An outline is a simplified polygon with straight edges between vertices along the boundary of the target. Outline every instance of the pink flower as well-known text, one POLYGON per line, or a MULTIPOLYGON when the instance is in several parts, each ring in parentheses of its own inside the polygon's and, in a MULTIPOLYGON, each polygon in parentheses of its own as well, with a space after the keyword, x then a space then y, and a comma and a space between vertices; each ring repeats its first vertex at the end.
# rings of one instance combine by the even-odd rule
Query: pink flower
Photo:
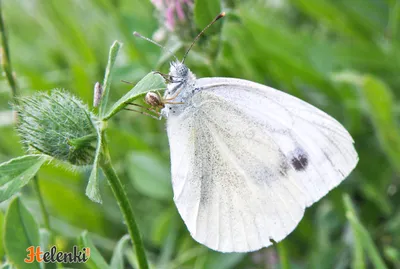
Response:
POLYGON ((151 0, 152 4, 157 8, 155 9, 161 10, 163 7, 163 0, 151 0))
POLYGON ((174 8, 171 6, 167 8, 165 12, 165 24, 168 30, 173 31, 175 24, 174 12, 174 8))
POLYGON ((177 20, 181 21, 185 21, 188 16, 184 14, 189 10, 192 10, 193 6, 193 0, 151 0, 151 1, 155 7, 161 14, 164 26, 169 31, 174 31, 176 24, 177 20))

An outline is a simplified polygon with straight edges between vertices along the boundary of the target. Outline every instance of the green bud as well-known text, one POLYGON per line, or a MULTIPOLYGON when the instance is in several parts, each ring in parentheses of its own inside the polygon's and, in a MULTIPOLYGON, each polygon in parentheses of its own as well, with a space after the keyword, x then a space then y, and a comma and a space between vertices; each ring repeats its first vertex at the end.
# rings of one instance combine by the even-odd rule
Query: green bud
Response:
POLYGON ((95 156, 97 135, 94 124, 97 120, 95 116, 91 113, 86 105, 79 99, 67 92, 62 90, 54 90, 50 94, 44 93, 38 93, 30 97, 21 98, 18 105, 13 105, 18 114, 18 120, 17 129, 22 141, 29 153, 40 153, 48 155, 60 160, 69 162, 75 165, 85 165, 92 164, 95 156))

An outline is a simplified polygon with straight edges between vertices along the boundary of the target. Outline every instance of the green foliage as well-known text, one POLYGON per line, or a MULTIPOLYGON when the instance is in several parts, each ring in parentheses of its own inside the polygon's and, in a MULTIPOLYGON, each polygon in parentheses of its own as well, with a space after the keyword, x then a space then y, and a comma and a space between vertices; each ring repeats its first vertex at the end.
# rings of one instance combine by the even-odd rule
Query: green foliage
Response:
POLYGON ((38 171, 47 159, 45 156, 39 155, 25 155, 25 156, 12 159, 10 161, 0 164, 0 203, 8 199, 17 192, 30 181, 38 171))
POLYGON ((159 91, 165 89, 166 86, 164 80, 160 75, 154 73, 150 73, 142 79, 128 92, 115 103, 110 110, 104 117, 104 121, 110 118, 121 110, 125 107, 130 103, 136 100, 136 99, 150 91, 159 91))
MULTIPOLYGON (((273 247, 249 254, 222 254, 206 249, 191 238, 174 206, 171 191, 169 165, 169 152, 164 123, 136 113, 120 110, 126 102, 139 102, 145 91, 165 88, 159 75, 145 75, 155 68, 168 73, 168 64, 157 66, 160 58, 167 55, 156 46, 132 36, 133 30, 149 37, 159 28, 159 20, 154 18, 155 10, 150 1, 130 0, 108 1, 104 0, 36 1, 34 5, 25 1, 3 1, 4 18, 8 27, 9 49, 21 96, 31 96, 38 91, 64 87, 91 105, 94 82, 102 80, 107 62, 108 48, 117 38, 123 45, 115 62, 106 113, 110 117, 108 134, 111 155, 135 210, 150 262, 160 268, 250 268, 275 267, 283 257, 282 263, 297 268, 400 267, 400 239, 399 110, 400 82, 399 1, 355 0, 330 0, 246 1, 228 0, 220 1, 196 0, 192 22, 186 23, 191 30, 204 27, 222 10, 228 15, 217 23, 223 27, 210 28, 189 54, 186 62, 197 77, 216 76, 238 77, 262 83, 292 94, 322 109, 344 124, 354 138, 360 161, 354 172, 337 188, 306 211, 304 218, 296 229, 283 243, 284 250, 273 247), (143 77, 155 82, 153 89, 140 86, 141 82, 133 88, 119 81, 126 80, 136 83, 143 77), (343 206, 343 193, 349 194, 348 198, 343 206)), ((50 224, 67 251, 71 249, 82 230, 89 230, 94 244, 106 262, 116 255, 114 248, 126 230, 102 174, 93 175, 99 182, 94 181, 92 199, 101 191, 103 204, 92 203, 83 193, 91 171, 83 170, 73 173, 61 167, 45 167, 39 173, 42 190, 53 221, 50 224)), ((18 137, 11 127, 0 125, 0 163, 21 155, 18 137)), ((174 51, 180 58, 190 43, 178 33, 166 33, 174 51)), ((10 91, 3 77, 0 81, 0 111, 10 112, 10 91)), ((29 184, 23 191, 24 201, 34 215, 39 215, 38 203, 29 184)), ((126 245, 125 266, 137 264, 130 248, 126 245)), ((65 267, 86 267, 80 264, 65 267)))
POLYGON ((4 237, 3 237, 5 249, 10 262, 18 268, 25 269, 39 269, 41 268, 38 262, 33 262, 29 264, 24 262, 24 260, 27 256, 28 252, 25 250, 31 246, 35 247, 40 245, 39 226, 32 215, 25 207, 19 198, 16 198, 10 202, 5 218, 4 229, 4 237))
POLYGON ((114 252, 110 263, 110 267, 114 269, 124 269, 124 253, 126 249, 130 238, 126 235, 127 236, 123 236, 118 242, 114 250, 114 252))
POLYGON ((166 163, 155 156, 153 154, 140 152, 135 152, 129 157, 131 160, 132 166, 128 168, 128 173, 132 179, 132 183, 135 188, 143 194, 153 199, 166 200, 171 200, 173 195, 171 186, 170 181, 169 171, 170 167, 166 163), (151 178, 151 183, 147 180, 151 178))
MULTIPOLYGON (((2 239, 4 235, 4 229, 2 229, 4 228, 0 229, 0 241, 1 239, 0 246, 0 255, 3 257, 5 254, 4 245, 2 239)), ((1 211, 0 216, 0 227, 3 227, 4 225, 4 221, 5 217, 3 213, 1 211)))
POLYGON ((364 262, 363 249, 367 252, 369 258, 372 262, 374 268, 387 268, 384 263, 377 249, 368 232, 358 219, 356 215, 354 207, 348 195, 345 195, 343 198, 346 210, 346 216, 349 221, 352 228, 355 244, 354 243, 355 249, 354 268, 366 268, 364 262))
POLYGON ((101 131, 97 129, 97 142, 95 155, 92 169, 89 178, 85 193, 91 200, 98 203, 102 203, 102 200, 100 192, 99 179, 98 175, 99 163, 101 157, 102 145, 102 138, 101 131))
MULTIPOLYGON (((110 88, 111 84, 111 73, 113 69, 119 50, 122 44, 115 40, 110 49, 108 59, 108 63, 106 69, 103 81, 103 85, 98 86, 101 90, 97 92, 95 84, 94 97, 94 102, 100 102, 94 106, 100 106, 99 111, 100 118, 104 115, 106 110, 109 97, 110 88)), ((86 188, 86 194, 91 200, 95 202, 102 203, 102 200, 100 192, 98 173, 100 159, 103 146, 103 137, 102 132, 104 128, 104 123, 96 125, 96 134, 97 142, 93 165, 92 170, 90 174, 88 184, 86 188)))
POLYGON ((362 92, 365 97, 366 105, 366 109, 370 112, 369 116, 372 122, 375 126, 376 132, 382 148, 388 156, 388 159, 392 162, 393 166, 398 169, 397 172, 400 173, 400 131, 393 114, 394 108, 393 101, 394 97, 392 91, 381 81, 368 75, 364 80, 362 92))
POLYGON ((87 267, 91 269, 105 269, 110 268, 109 266, 99 251, 93 243, 88 234, 86 230, 79 236, 78 240, 80 248, 85 248, 89 247, 90 249, 90 257, 87 263, 87 267))
POLYGON ((105 115, 108 101, 111 83, 111 73, 116 60, 117 55, 120 48, 122 44, 117 41, 115 41, 111 47, 110 50, 107 67, 106 69, 105 76, 103 82, 103 90, 104 92, 102 93, 103 97, 101 101, 99 112, 99 113, 101 117, 105 115))

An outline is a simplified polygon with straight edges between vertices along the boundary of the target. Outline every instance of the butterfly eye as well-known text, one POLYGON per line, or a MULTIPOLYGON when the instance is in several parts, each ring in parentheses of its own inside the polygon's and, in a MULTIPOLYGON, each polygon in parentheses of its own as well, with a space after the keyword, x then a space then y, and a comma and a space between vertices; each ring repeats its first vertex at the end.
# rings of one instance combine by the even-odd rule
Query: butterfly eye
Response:
POLYGON ((176 72, 178 77, 186 77, 188 73, 188 68, 185 66, 187 65, 181 64, 176 67, 176 72))

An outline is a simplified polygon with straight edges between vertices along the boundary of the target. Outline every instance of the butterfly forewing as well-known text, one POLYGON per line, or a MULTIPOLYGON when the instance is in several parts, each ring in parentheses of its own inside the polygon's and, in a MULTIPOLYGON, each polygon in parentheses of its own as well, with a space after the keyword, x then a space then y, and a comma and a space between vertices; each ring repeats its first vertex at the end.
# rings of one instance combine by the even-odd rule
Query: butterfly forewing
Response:
POLYGON ((351 136, 336 120, 314 107, 296 98, 271 88, 244 80, 224 78, 206 78, 195 80, 198 90, 183 113, 168 118, 167 127, 171 150, 172 176, 175 201, 179 211, 193 237, 198 241, 213 249, 225 252, 242 252, 254 250, 271 244, 270 239, 280 241, 295 228, 303 216, 305 208, 325 195, 345 178, 355 166, 358 159, 351 136))

